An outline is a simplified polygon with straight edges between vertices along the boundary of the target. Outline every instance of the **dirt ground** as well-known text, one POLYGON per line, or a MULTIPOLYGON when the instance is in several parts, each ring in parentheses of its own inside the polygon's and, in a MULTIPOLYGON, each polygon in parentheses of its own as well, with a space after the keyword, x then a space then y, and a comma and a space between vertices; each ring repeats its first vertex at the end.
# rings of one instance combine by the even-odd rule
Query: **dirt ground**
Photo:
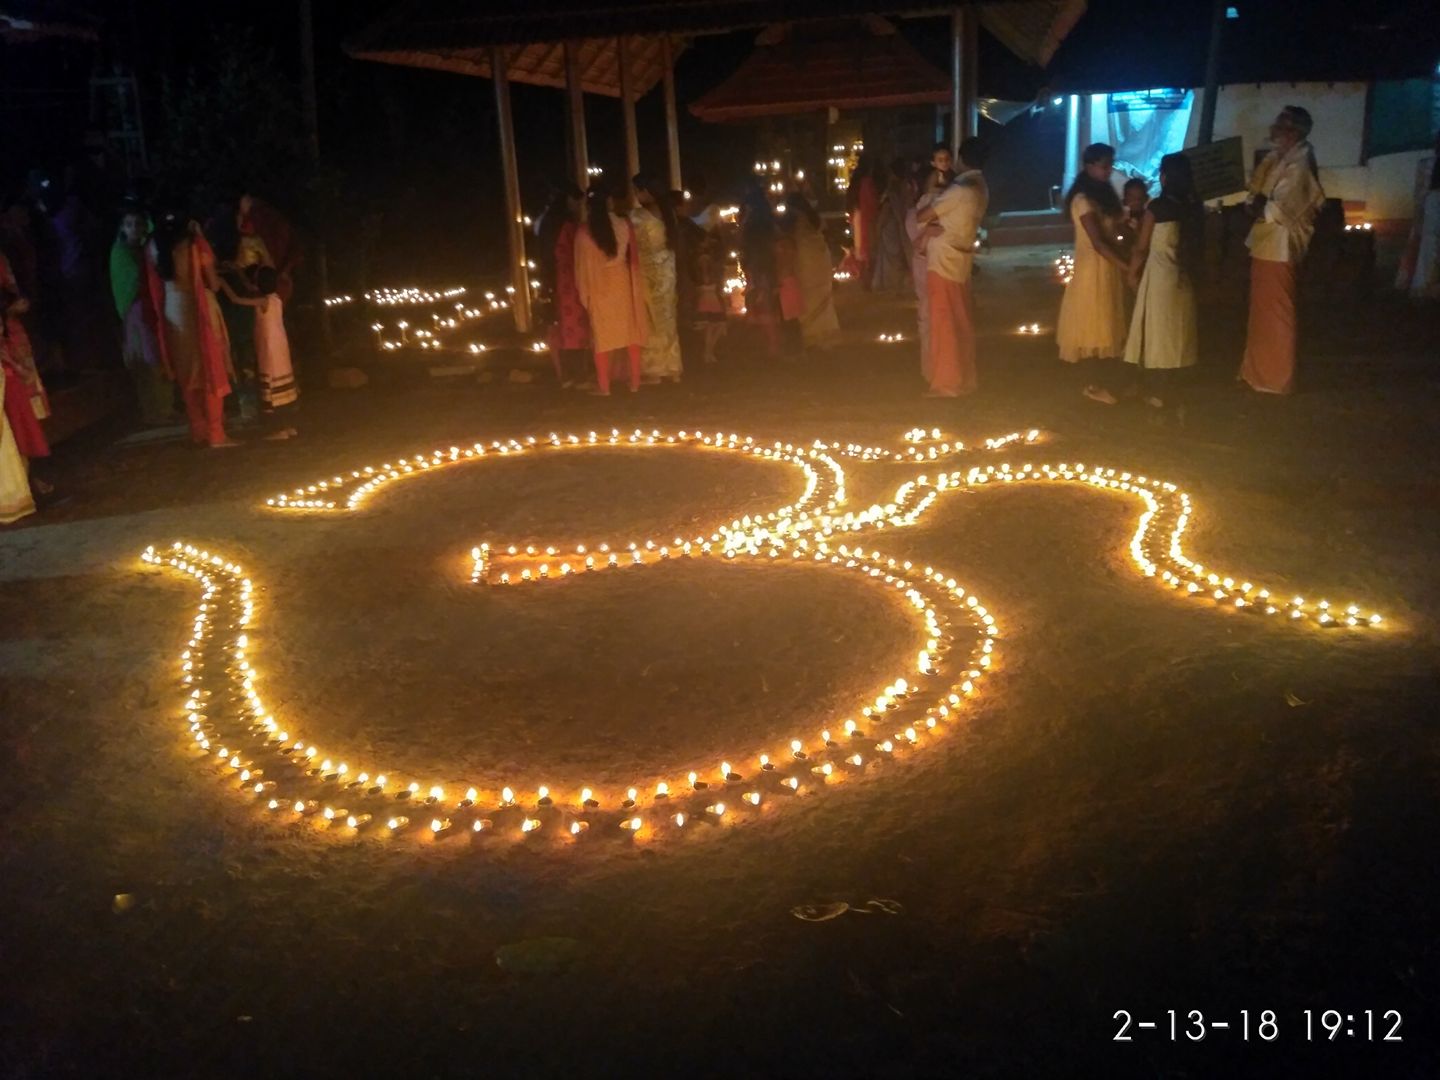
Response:
MULTIPOLYGON (((208 454, 172 444, 117 446, 118 426, 64 444, 53 468, 70 501, 0 535, 0 881, 0 1075, 37 1076, 610 1076, 632 1071, 707 1076, 1435 1076, 1438 1072, 1440 747, 1436 724, 1438 342, 1434 317, 1389 298, 1313 305, 1306 313, 1301 393, 1276 401, 1235 387, 1243 311, 1229 295, 1215 298, 1183 428, 1082 401, 1050 338, 1016 336, 1020 322, 1055 322, 1049 250, 989 257, 978 283, 982 391, 965 402, 923 400, 914 345, 876 343, 914 318, 902 303, 848 303, 846 346, 829 356, 771 365, 734 340, 724 362, 672 386, 602 401, 533 385, 389 377, 361 390, 306 393, 301 439, 208 454), (294 520, 262 509, 265 496, 342 470, 450 444, 616 425, 893 444, 906 428, 940 426, 968 440, 1038 426, 1047 440, 1007 459, 1111 464, 1174 480, 1196 499, 1191 556, 1283 590, 1373 606, 1388 621, 1370 634, 1308 633, 1185 601, 1134 574, 1125 552, 1137 509, 1122 497, 1046 486, 948 496, 914 528, 867 534, 865 544, 952 571, 1001 621, 997 669, 978 704, 948 739, 874 774, 731 824, 644 844, 569 845, 550 835, 422 843, 275 822, 195 760, 176 710, 176 661, 197 599, 193 585, 137 562, 145 544, 187 538, 244 563, 262 591, 254 654, 269 704, 317 741, 453 782, 513 775, 523 784, 617 783, 689 760, 710 769, 729 748, 815 730, 914 655, 914 617, 881 590, 818 570, 692 562, 509 592, 468 584, 471 545, 688 535, 798 496, 801 476, 783 465, 672 450, 493 460, 394 487, 348 518, 294 520), (1168 1037, 1169 1009, 1232 1023, 1199 1042, 1168 1037), (1239 1037, 1240 1010, 1276 1012, 1275 1041, 1239 1037), (842 902, 853 910, 825 922, 800 920, 791 909, 842 902), (1324 1037, 1324 1009, 1355 1017, 1356 1036, 1324 1037), (1118 1043, 1117 1009, 1160 1025, 1118 1043), (1402 1042, 1382 1043, 1385 1010, 1400 1011, 1402 1042)), ((917 470, 847 461, 853 506, 867 506, 917 470)))

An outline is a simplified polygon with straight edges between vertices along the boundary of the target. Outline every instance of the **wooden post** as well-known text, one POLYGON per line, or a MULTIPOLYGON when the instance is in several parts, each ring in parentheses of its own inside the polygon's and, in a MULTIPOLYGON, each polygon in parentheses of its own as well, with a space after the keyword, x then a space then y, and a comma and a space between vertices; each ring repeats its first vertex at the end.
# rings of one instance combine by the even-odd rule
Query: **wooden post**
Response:
POLYGON ((979 26, 978 16, 973 5, 968 5, 962 10, 961 31, 963 56, 962 65, 962 89, 963 93, 961 118, 965 138, 978 135, 978 48, 979 26))
POLYGON ((519 184, 515 137, 509 90, 506 48, 492 45, 490 52, 499 137, 499 147, 504 177, 508 245, 513 293, 510 298, 516 329, 523 334, 531 328, 530 292, 529 287, 530 274, 526 263, 525 234, 519 184))
POLYGON ((632 179, 640 170, 638 142, 634 100, 632 95, 628 49, 625 37, 621 36, 616 39, 620 89, 623 117, 627 174, 624 181, 624 187, 616 191, 617 196, 623 191, 628 191, 632 179))
POLYGON ((958 170, 958 151, 960 142, 963 137, 963 98, 964 78, 963 61, 964 57, 963 40, 963 27, 964 17, 960 8, 954 8, 951 13, 951 107, 950 146, 955 166, 958 170))
POLYGON ((668 34, 662 34, 661 38, 662 48, 664 108, 665 107, 670 190, 680 191, 683 187, 679 143, 677 110, 674 81, 674 59, 671 39, 668 34))
POLYGON ((1227 5, 1225 0, 1214 0, 1205 75, 1204 97, 1198 135, 1198 144, 1204 145, 1212 142, 1218 97, 1219 64, 1222 35, 1227 5))
POLYGON ((575 184, 583 191, 589 186, 589 153, 584 110, 585 108, 580 68, 580 42, 568 40, 564 44, 567 99, 567 109, 573 172, 575 184))
MULTIPOLYGON (((300 23, 300 46, 302 66, 301 92, 307 151, 310 167, 310 183, 318 188, 320 177, 320 153, 313 26, 312 0, 301 0, 299 11, 300 23)), ((328 267, 323 227, 319 232, 315 248, 315 263, 321 300, 318 309, 323 344, 327 353, 333 352, 334 344, 328 305, 324 302, 329 293, 328 267)))
POLYGON ((1081 96, 1071 93, 1065 98, 1067 120, 1066 129, 1066 148, 1064 174, 1061 179, 1060 188, 1062 196, 1078 173, 1080 168, 1081 152, 1079 117, 1081 96))

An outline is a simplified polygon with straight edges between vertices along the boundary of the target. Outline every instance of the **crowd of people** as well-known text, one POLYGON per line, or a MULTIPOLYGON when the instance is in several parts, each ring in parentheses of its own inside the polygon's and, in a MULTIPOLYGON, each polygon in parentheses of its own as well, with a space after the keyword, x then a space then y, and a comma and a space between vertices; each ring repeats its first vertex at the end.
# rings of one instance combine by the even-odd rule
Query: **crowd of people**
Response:
POLYGON ((103 368, 115 356, 130 376, 143 424, 157 427, 187 421, 192 444, 217 450, 239 445, 227 432, 226 399, 237 389, 233 423, 260 417, 262 439, 279 440, 297 435, 293 412, 298 395, 283 316, 291 291, 299 251, 287 221, 264 201, 249 194, 216 209, 206 228, 188 214, 171 208, 152 215, 136 203, 123 205, 107 259, 111 306, 104 301, 104 256, 91 253, 96 220, 73 191, 53 210, 43 199, 49 183, 41 179, 7 208, 0 248, 0 384, 4 404, 0 443, 0 524, 21 519, 54 494, 52 485, 34 473, 34 463, 51 452, 40 421, 50 414, 45 376, 103 368), (55 285, 45 269, 53 261, 59 270, 55 285))
MULTIPOLYGON (((1083 149, 1082 167, 1065 194, 1065 210, 1075 230, 1073 273, 1061 302, 1055 335, 1060 359, 1077 367, 1084 397, 1107 406, 1136 395, 1154 409, 1181 409, 1178 373, 1197 364, 1199 353, 1197 290, 1205 260, 1204 212, 1188 156, 1169 153, 1160 161, 1158 194, 1151 199, 1146 180, 1130 177, 1118 191, 1114 183, 1115 149, 1099 142, 1083 149)), ((943 144, 936 147, 929 164, 915 168, 898 159, 883 178, 875 162, 863 160, 851 185, 852 265, 863 284, 882 292, 915 289, 922 370, 931 396, 958 397, 976 390, 975 327, 971 280, 988 203, 983 144, 972 137, 961 144, 957 163, 943 144)), ((1256 391, 1284 395, 1293 391, 1297 340, 1297 268, 1304 257, 1325 199, 1310 142, 1311 116, 1298 105, 1282 109, 1270 129, 1272 149, 1252 176, 1246 207, 1253 220, 1247 238, 1252 268, 1247 343, 1238 376, 1256 391)), ((1427 265, 1419 250, 1434 245, 1435 226, 1418 225, 1417 264, 1427 265)))
MULTIPOLYGON (((743 316, 767 356, 791 358, 833 348, 841 337, 832 288, 837 271, 875 293, 915 297, 922 377, 930 397, 960 398, 978 388, 973 275, 989 201, 982 140, 962 141, 955 159, 943 143, 926 159, 897 159, 885 170, 873 156, 862 156, 848 186, 849 241, 837 266, 812 194, 800 174, 778 198, 757 179, 748 180, 738 206, 721 208, 697 179, 691 192, 670 191, 644 173, 619 186, 598 177, 587 191, 561 184, 536 224, 540 273, 549 301, 549 346, 561 386, 608 396, 617 379, 633 393, 646 383, 680 382, 687 361, 712 364, 733 317, 743 316)), ((260 418, 263 439, 294 437, 297 390, 284 320, 300 252, 288 223, 274 208, 249 194, 216 209, 204 226, 185 212, 125 206, 108 255, 113 317, 103 310, 103 277, 86 256, 98 223, 69 181, 56 196, 48 179, 33 175, 24 196, 9 201, 0 225, 0 524, 26 516, 54 490, 32 467, 50 453, 41 421, 51 412, 45 377, 116 351, 131 378, 144 424, 187 422, 192 443, 214 449, 233 447, 233 423, 260 418)), ((1075 232, 1073 274, 1061 301, 1055 336, 1060 359, 1076 367, 1084 397, 1107 406, 1132 396, 1157 410, 1183 410, 1179 375, 1199 360, 1197 292, 1205 261, 1204 210, 1187 156, 1169 153, 1160 161, 1158 194, 1137 177, 1115 187, 1115 149, 1098 142, 1085 148, 1064 205, 1075 232)), ((1295 387, 1298 274, 1325 199, 1309 138, 1313 120, 1304 108, 1287 105, 1270 127, 1272 149, 1253 174, 1248 195, 1250 290, 1246 345, 1238 377, 1256 391, 1284 396, 1295 387)), ((1436 159, 1396 284, 1418 298, 1440 294, 1440 145, 1436 159)))
POLYGON ((574 184, 559 185, 535 226, 543 291, 550 299, 548 342, 560 384, 603 396, 612 392, 612 361, 619 357, 626 387, 633 392, 646 383, 680 382, 686 357, 713 365, 731 313, 741 314, 760 332, 766 354, 776 358, 835 346, 840 329, 832 297, 834 266, 819 215, 807 191, 797 187, 776 205, 757 181, 749 184, 733 213, 706 199, 706 184, 697 179, 691 192, 669 191, 647 174, 639 174, 622 190, 598 177, 583 194, 574 184), (738 260, 741 277, 726 278, 731 259, 738 260), (736 310, 729 297, 739 290, 744 306, 736 310))

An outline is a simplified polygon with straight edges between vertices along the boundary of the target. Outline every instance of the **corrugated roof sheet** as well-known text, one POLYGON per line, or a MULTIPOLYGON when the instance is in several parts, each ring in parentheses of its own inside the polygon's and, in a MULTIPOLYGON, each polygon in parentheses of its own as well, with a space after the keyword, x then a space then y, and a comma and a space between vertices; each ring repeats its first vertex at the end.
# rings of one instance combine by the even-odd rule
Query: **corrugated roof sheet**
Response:
MULTIPOLYGON (((429 68, 488 78, 491 74, 490 46, 454 46, 444 48, 350 51, 355 58, 406 66, 429 68)), ((563 41, 508 46, 506 70, 511 81, 558 88, 566 87, 563 41)), ((582 90, 588 93, 619 97, 620 91, 617 37, 580 39, 578 43, 582 90)), ((663 76, 663 46, 660 36, 626 36, 630 66, 632 95, 640 96, 648 92, 663 76)), ((672 39, 672 56, 678 57, 684 46, 683 39, 672 39)))
POLYGON ((761 35, 759 45, 734 74, 690 106, 691 113, 705 121, 732 121, 837 108, 873 108, 945 102, 950 99, 950 77, 925 59, 883 19, 871 17, 786 25, 761 35))
POLYGON ((585 91, 618 97, 618 68, 615 64, 613 38, 622 31, 634 39, 639 56, 635 81, 636 93, 646 93, 660 77, 658 34, 676 38, 784 23, 891 13, 908 16, 940 15, 968 2, 978 5, 981 24, 1019 58, 1043 66, 1086 7, 1085 0, 955 0, 951 4, 919 0, 729 0, 675 0, 608 5, 569 0, 490 0, 481 7, 475 0, 413 0, 345 42, 345 51, 354 58, 489 77, 489 48, 497 44, 521 47, 508 63, 512 80, 556 87, 564 85, 561 41, 582 40, 585 91))

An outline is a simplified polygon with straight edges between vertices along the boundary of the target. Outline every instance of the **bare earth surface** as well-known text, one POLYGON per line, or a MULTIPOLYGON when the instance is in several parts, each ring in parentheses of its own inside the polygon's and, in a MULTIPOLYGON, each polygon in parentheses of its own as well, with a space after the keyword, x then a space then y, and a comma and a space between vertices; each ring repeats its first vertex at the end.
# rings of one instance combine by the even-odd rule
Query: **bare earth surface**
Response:
MULTIPOLYGON (((851 303, 849 344, 830 356, 768 366, 733 341, 728 361, 671 386, 597 402, 551 388, 416 378, 306 397, 300 440, 208 454, 170 445, 115 447, 116 429, 62 446, 55 474, 71 501, 0 535, 0 897, 0 1075, 37 1076, 1138 1075, 1434 1076, 1440 1073, 1436 646, 1439 387, 1434 319, 1390 300, 1307 311, 1302 394, 1270 401, 1234 387, 1241 309, 1217 299, 1185 427, 1150 425, 1138 405, 1090 406, 1053 356, 1053 340, 1009 334, 1020 321, 1054 322, 1047 251, 990 258, 978 284, 982 391, 969 402, 922 400, 913 344, 878 345, 877 332, 911 329, 903 304, 851 303), (787 466, 683 451, 610 451, 479 463, 388 489, 349 518, 295 520, 263 510, 265 496, 339 471, 438 446, 614 425, 895 444, 905 428, 939 426, 969 441, 1038 426, 1048 439, 1007 459, 1111 464, 1174 480, 1197 500, 1189 553, 1276 589, 1371 605, 1388 623, 1367 635, 1308 633, 1178 598, 1134 574, 1125 552, 1137 505, 1116 495, 1048 487, 977 492, 943 499, 917 527, 864 537, 890 554, 946 568, 990 606, 1003 626, 995 674, 960 726, 937 745, 825 792, 645 843, 570 844, 549 833, 431 841, 346 835, 262 814, 188 750, 174 685, 196 589, 136 560, 145 544, 190 539, 245 564, 261 591, 254 653, 268 703, 316 742, 446 782, 616 786, 817 728, 874 694, 917 649, 914 614, 881 588, 810 568, 693 561, 508 591, 469 584, 471 545, 686 537, 796 498, 804 478, 787 466), (1402 1043, 1305 1040, 1305 1009, 1403 1013, 1402 1043), (1280 1035, 1169 1041, 1167 1009, 1233 1022, 1274 1009, 1280 1035), (798 920, 792 908, 845 902, 855 909, 826 922, 798 920), (1116 1009, 1162 1025, 1117 1044, 1116 1009)), ((917 470, 849 462, 851 506, 868 506, 917 470)))

